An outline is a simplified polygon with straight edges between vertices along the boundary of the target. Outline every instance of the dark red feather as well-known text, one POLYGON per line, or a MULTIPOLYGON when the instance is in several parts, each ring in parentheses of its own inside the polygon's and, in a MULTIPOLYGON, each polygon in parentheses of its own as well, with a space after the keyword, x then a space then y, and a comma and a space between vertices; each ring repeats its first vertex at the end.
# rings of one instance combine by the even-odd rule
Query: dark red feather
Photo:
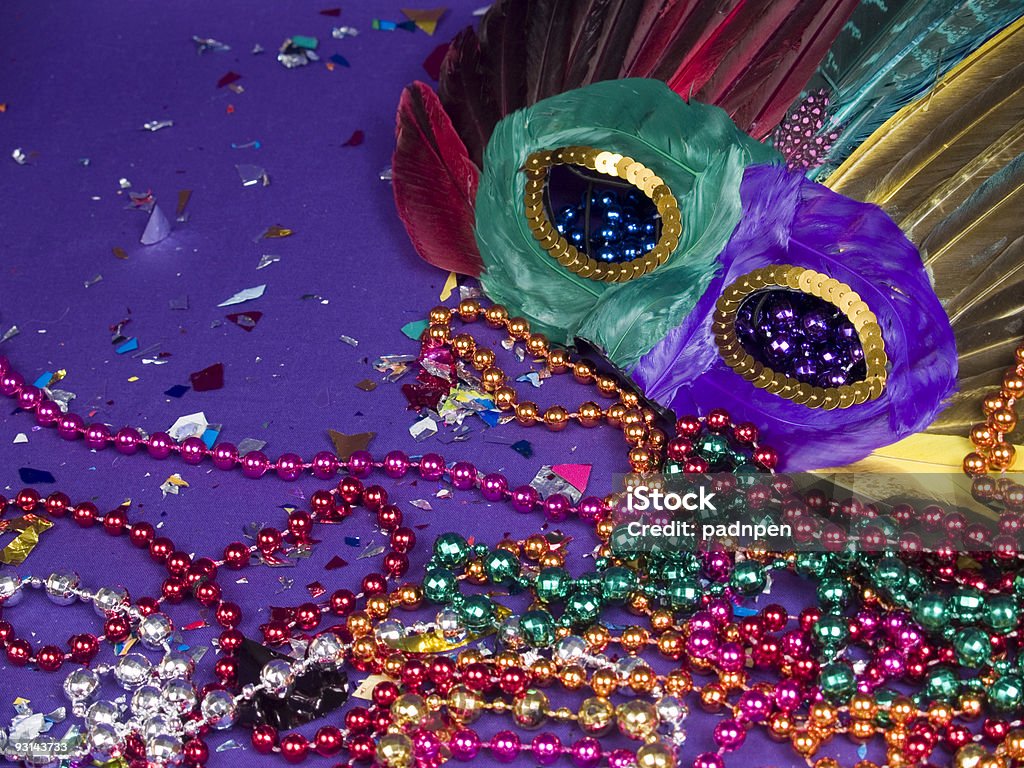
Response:
POLYGON ((398 213, 416 250, 425 261, 442 269, 475 276, 480 274, 483 265, 474 236, 474 210, 479 174, 437 96, 430 87, 420 82, 415 82, 404 90, 399 105, 396 132, 396 146, 392 160, 393 188, 398 213))
POLYGON ((490 83, 490 76, 483 65, 480 43, 475 30, 470 26, 459 32, 452 43, 442 65, 437 94, 444 109, 465 145, 470 158, 478 167, 482 166, 483 153, 492 132, 501 115, 492 97, 490 83))

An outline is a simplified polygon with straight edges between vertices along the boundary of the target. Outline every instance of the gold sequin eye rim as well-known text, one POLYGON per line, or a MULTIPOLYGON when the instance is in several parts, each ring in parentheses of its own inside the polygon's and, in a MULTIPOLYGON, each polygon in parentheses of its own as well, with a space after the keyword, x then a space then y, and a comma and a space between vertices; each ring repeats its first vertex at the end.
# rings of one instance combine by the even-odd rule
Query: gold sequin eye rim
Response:
POLYGON ((678 202, 665 183, 654 171, 629 156, 589 147, 572 146, 530 154, 522 170, 527 178, 524 196, 525 217, 533 236, 544 250, 562 266, 576 274, 589 279, 612 283, 624 282, 651 272, 665 262, 677 247, 682 230, 678 202), (568 242, 550 222, 544 204, 544 190, 550 168, 560 164, 573 164, 613 177, 623 179, 645 194, 656 206, 662 222, 661 236, 654 248, 644 255, 629 262, 608 264, 597 261, 568 242))
POLYGON ((876 316, 856 292, 848 285, 817 271, 791 265, 778 265, 755 270, 738 278, 725 289, 717 301, 713 321, 713 331, 721 358, 738 374, 758 388, 805 406, 827 410, 846 408, 876 399, 881 396, 885 388, 887 357, 880 327, 876 316), (774 288, 792 289, 820 298, 839 308, 855 327, 864 351, 867 376, 861 381, 834 388, 823 388, 810 385, 771 369, 753 358, 742 346, 735 333, 736 316, 742 302, 754 292, 774 288))

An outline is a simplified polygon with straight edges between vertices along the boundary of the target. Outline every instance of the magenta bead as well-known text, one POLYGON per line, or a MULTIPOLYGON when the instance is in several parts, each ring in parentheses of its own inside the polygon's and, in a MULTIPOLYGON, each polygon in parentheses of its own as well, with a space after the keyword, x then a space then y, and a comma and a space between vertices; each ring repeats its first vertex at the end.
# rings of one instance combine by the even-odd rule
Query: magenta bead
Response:
POLYGON ((691 631, 687 641, 687 649, 690 654, 700 659, 708 659, 715 654, 717 642, 715 634, 709 630, 703 629, 699 629, 691 631))
POLYGON ((101 450, 106 448, 110 441, 111 437, 109 428, 103 424, 91 424, 86 430, 84 436, 84 442, 88 448, 96 450, 101 450))
POLYGON ((364 478, 369 476, 373 468, 373 459, 371 454, 363 449, 352 453, 347 462, 348 471, 354 476, 358 478, 364 478))
POLYGON ((589 737, 584 737, 573 743, 570 750, 572 763, 579 768, 592 768, 600 762, 602 751, 600 743, 595 738, 589 737))
POLYGON ((0 394, 10 397, 17 395, 20 391, 24 383, 23 377, 16 371, 10 370, 0 376, 0 394))
POLYGON ((277 461, 275 469, 277 474, 280 479, 288 481, 293 481, 300 477, 304 468, 302 459, 299 455, 292 453, 287 453, 280 456, 277 461))
POLYGON ((157 459, 166 459, 171 453, 175 444, 172 438, 164 432, 157 432, 150 436, 147 447, 150 456, 157 459))
POLYGON ((479 737, 476 732, 470 729, 461 729, 454 734, 450 742, 450 750, 453 758, 463 761, 473 760, 477 755, 479 751, 481 742, 479 737))
POLYGON ((124 427, 117 432, 114 439, 114 443, 115 447, 118 452, 126 455, 130 455, 135 453, 142 441, 142 439, 138 431, 130 427, 124 427))
POLYGON ((726 642, 719 647, 718 652, 718 665, 724 670, 728 672, 733 672, 741 670, 745 663, 745 654, 743 648, 738 643, 730 642, 726 642))
POLYGON ((441 745, 440 739, 431 731, 424 729, 418 729, 412 737, 414 755, 421 760, 430 761, 435 760, 440 753, 441 745))
POLYGON ((788 712, 797 708, 801 704, 802 696, 800 685, 793 681, 782 681, 775 686, 775 704, 782 710, 788 712))
POLYGON ((553 733, 545 732, 534 737, 531 744, 532 749, 535 761, 541 765, 549 765, 555 762, 561 756, 562 750, 561 742, 558 736, 553 733))
POLYGON ((58 418, 62 415, 59 405, 53 401, 43 399, 36 407, 35 411, 36 413, 35 418, 38 425, 45 426, 49 426, 55 423, 58 418))
POLYGON ((337 457, 334 453, 327 451, 320 451, 313 457, 311 470, 314 476, 319 479, 326 480, 331 479, 337 474, 339 466, 339 461, 337 457))
POLYGON ((716 753, 706 752, 697 756, 693 762, 693 768, 725 768, 724 761, 716 753))
POLYGON ((435 453, 429 453, 422 456, 418 463, 420 477, 426 480, 437 480, 442 477, 446 468, 446 464, 443 457, 435 453))
POLYGON ((743 693, 739 700, 739 706, 742 716, 746 719, 752 722, 763 722, 767 717, 771 709, 771 702, 767 695, 760 691, 756 690, 748 690, 743 693))
POLYGON ((270 465, 270 461, 266 455, 260 451, 249 451, 241 460, 242 471, 244 476, 251 479, 257 479, 263 476, 269 469, 270 465))
POLYGON ((716 597, 711 600, 707 606, 707 610, 711 615, 717 626, 723 626, 733 622, 733 604, 728 600, 721 597, 716 597))
POLYGON ((587 522, 594 522, 600 519, 604 511, 604 503, 601 499, 594 497, 588 497, 581 500, 578 506, 578 513, 580 518, 587 522))
POLYGON ((571 502, 566 496, 557 493, 550 496, 544 500, 543 505, 544 514, 549 521, 554 522, 558 522, 565 519, 571 509, 571 502))
POLYGON ((521 513, 527 513, 533 511, 539 500, 539 493, 531 486, 520 486, 513 491, 511 501, 514 510, 521 513))
POLYGON ((635 754, 625 749, 615 749, 608 754, 607 758, 609 768, 633 768, 636 763, 635 754))
POLYGON ((232 469, 236 466, 238 459, 238 452, 236 446, 229 442, 216 443, 211 453, 212 463, 217 469, 224 470, 228 470, 232 469))
POLYGON ((24 386, 18 394, 18 407, 23 410, 34 410, 37 406, 44 398, 43 392, 39 388, 32 386, 24 386))
POLYGON ((463 490, 467 490, 473 488, 477 480, 477 471, 474 465, 469 462, 456 462, 450 469, 451 480, 452 484, 456 489, 463 490))
POLYGON ((395 450, 386 454, 383 461, 383 468, 386 474, 390 477, 396 479, 404 477, 409 470, 410 466, 410 459, 403 451, 395 450))
POLYGON ((198 437, 193 436, 188 438, 181 443, 180 448, 180 454, 184 462, 191 465, 197 465, 201 463, 207 454, 207 449, 205 443, 198 437))
POLYGON ((508 730, 497 732, 491 739, 491 751, 494 757, 500 762, 506 763, 511 762, 517 758, 521 749, 521 742, 519 737, 515 732, 508 730))
POLYGON ((746 737, 746 731, 740 723, 733 719, 728 719, 720 722, 715 726, 713 737, 717 746, 726 751, 733 751, 741 746, 746 737))
POLYGON ((481 481, 481 493, 486 500, 494 502, 499 501, 503 499, 508 490, 508 483, 506 478, 502 475, 498 473, 492 473, 483 477, 481 481))
POLYGON ((75 440, 81 436, 84 426, 82 418, 76 414, 64 414, 56 421, 58 434, 66 440, 75 440))

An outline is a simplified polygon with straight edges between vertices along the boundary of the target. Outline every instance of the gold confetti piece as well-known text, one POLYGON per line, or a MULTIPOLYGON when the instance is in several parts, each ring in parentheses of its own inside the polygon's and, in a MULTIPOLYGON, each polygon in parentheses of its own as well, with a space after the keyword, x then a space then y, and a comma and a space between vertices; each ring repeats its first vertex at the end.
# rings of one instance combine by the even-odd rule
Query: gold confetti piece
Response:
POLYGON ((186 190, 188 189, 179 191, 176 212, 176 217, 182 216, 190 200, 192 194, 192 190, 186 190))
POLYGON ((282 238, 291 236, 293 234, 293 230, 279 225, 272 225, 266 229, 262 237, 266 239, 282 238))
POLYGON ((133 376, 128 379, 128 383, 133 383, 138 381, 141 378, 137 376, 133 376))
POLYGON ((369 379, 364 379, 357 383, 356 387, 364 391, 369 392, 374 391, 377 387, 377 383, 369 379))
POLYGON ((430 9, 402 9, 402 13, 420 29, 429 35, 434 35, 439 21, 448 10, 444 7, 430 9))
POLYGON ((128 254, 124 248, 118 247, 113 247, 112 251, 114 256, 119 259, 124 260, 128 260, 128 254))
POLYGON ((0 533, 11 531, 18 532, 17 536, 0 551, 0 563, 15 566, 22 564, 38 543, 41 534, 52 527, 53 523, 47 519, 30 513, 19 517, 0 521, 0 533))
POLYGON ((440 301, 447 301, 458 286, 457 276, 455 272, 450 272, 440 294, 440 301))
POLYGON ((365 450, 377 433, 371 432, 367 432, 350 435, 333 430, 328 430, 328 434, 334 445, 336 455, 343 460, 347 460, 356 450, 365 450))

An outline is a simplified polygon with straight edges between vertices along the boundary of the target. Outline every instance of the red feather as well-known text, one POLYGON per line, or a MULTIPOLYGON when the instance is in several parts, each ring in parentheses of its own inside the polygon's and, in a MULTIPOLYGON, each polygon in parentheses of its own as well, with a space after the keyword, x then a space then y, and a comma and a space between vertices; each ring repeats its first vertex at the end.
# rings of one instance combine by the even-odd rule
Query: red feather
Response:
POLYGON ((425 261, 444 270, 475 276, 480 274, 483 265, 474 236, 474 211, 479 171, 469 158, 466 148, 433 90, 422 82, 415 82, 403 91, 399 106, 396 133, 396 146, 392 160, 393 188, 398 213, 416 250, 425 261))

